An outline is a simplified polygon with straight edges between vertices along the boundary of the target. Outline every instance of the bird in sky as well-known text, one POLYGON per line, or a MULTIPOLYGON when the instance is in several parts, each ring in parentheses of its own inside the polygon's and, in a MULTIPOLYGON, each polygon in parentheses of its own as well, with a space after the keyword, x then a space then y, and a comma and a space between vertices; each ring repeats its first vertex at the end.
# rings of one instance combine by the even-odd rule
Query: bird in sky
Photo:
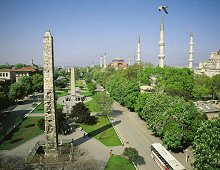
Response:
POLYGON ((167 14, 168 14, 167 9, 165 9, 169 7, 167 6, 159 6, 158 9, 159 11, 163 11, 162 10, 167 14))

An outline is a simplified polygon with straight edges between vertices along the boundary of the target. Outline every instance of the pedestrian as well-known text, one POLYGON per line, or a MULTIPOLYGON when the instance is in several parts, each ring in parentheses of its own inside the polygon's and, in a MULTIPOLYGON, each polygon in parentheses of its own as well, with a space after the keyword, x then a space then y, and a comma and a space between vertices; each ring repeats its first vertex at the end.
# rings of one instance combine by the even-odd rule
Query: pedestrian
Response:
POLYGON ((84 135, 83 133, 85 139, 86 135, 84 132, 84 135))

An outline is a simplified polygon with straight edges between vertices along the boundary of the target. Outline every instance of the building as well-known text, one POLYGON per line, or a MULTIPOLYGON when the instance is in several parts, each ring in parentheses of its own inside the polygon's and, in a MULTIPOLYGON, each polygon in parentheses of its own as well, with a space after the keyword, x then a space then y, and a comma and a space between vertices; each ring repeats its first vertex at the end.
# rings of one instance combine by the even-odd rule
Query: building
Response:
POLYGON ((38 68, 34 66, 28 66, 26 67, 25 67, 18 69, 15 70, 16 76, 16 82, 18 82, 21 77, 26 76, 30 76, 36 73, 39 73, 40 72, 38 68))
POLYGON ((220 50, 217 52, 212 52, 210 55, 210 59, 208 61, 200 62, 199 65, 199 69, 195 71, 198 74, 204 74, 210 77, 214 76, 215 75, 220 74, 220 50))
POLYGON ((121 68, 122 68, 126 69, 128 66, 128 65, 123 59, 119 58, 114 58, 111 63, 110 65, 116 69, 121 68))
POLYGON ((4 81, 3 82, 7 81, 11 84, 16 81, 16 78, 15 69, 0 69, 0 81, 4 81))
POLYGON ((30 76, 36 73, 40 73, 41 71, 37 68, 39 67, 31 66, 26 66, 28 67, 24 67, 19 69, 0 69, 0 81, 6 82, 6 81, 10 84, 14 83, 15 81, 18 82, 21 77, 26 76, 30 76))
POLYGON ((220 112, 220 104, 218 100, 210 100, 206 101, 200 101, 194 102, 194 103, 198 109, 200 111, 205 114, 208 118, 209 119, 211 119, 219 116, 220 112))

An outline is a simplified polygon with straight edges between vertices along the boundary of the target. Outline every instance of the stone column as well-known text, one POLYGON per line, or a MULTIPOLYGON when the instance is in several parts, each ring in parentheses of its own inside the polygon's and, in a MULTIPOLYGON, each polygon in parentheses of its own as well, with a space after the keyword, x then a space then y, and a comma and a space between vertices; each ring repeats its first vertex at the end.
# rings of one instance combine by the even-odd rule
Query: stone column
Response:
POLYGON ((189 68, 192 69, 193 67, 193 35, 194 34, 190 33, 190 41, 189 46, 190 44, 189 51, 189 68))
POLYGON ((74 67, 72 67, 71 70, 71 96, 72 100, 75 100, 76 96, 75 83, 75 78, 74 67))
POLYGON ((46 141, 45 156, 48 157, 57 157, 58 155, 57 148, 58 142, 58 138, 56 124, 56 103, 55 98, 54 73, 54 69, 53 48, 53 38, 50 32, 46 32, 44 35, 44 49, 43 53, 44 61, 44 68, 43 72, 44 80, 44 101, 45 121, 45 129, 46 141))
POLYGON ((138 42, 137 55, 137 63, 140 64, 141 62, 141 51, 140 46, 141 48, 140 38, 140 34, 138 38, 138 42))
POLYGON ((159 66, 163 68, 164 66, 164 57, 165 59, 164 50, 165 43, 164 40, 164 23, 163 18, 162 16, 160 27, 160 34, 159 49, 159 56, 158 54, 159 60, 159 66))

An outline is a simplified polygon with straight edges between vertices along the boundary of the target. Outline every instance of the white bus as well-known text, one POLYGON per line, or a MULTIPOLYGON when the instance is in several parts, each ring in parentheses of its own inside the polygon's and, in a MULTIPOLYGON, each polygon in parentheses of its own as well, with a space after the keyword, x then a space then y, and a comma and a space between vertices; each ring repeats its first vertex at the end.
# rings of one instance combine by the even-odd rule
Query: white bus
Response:
POLYGON ((155 143, 151 145, 151 155, 154 160, 159 165, 162 170, 186 170, 186 169, 179 161, 175 159, 173 155, 172 155, 159 143, 155 143))

